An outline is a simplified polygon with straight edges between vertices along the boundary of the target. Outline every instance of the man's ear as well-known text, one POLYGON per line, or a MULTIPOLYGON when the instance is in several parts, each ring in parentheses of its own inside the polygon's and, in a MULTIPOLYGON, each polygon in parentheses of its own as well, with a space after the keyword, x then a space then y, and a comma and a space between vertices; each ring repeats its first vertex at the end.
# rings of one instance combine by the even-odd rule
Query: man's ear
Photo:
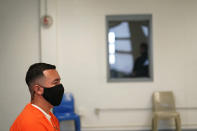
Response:
POLYGON ((35 94, 40 95, 42 95, 44 93, 44 89, 40 86, 39 85, 35 85, 34 88, 34 90, 35 94))

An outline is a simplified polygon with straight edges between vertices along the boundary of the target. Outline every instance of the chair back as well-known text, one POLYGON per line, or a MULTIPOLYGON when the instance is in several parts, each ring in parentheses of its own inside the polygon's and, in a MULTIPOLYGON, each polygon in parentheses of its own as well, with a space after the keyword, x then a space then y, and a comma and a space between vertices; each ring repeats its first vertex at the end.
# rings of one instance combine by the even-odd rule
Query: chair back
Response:
POLYGON ((59 106, 56 106, 53 108, 53 112, 56 113, 74 113, 74 98, 72 93, 65 93, 63 96, 61 103, 59 106))
POLYGON ((153 97, 153 111, 175 111, 176 109, 175 110, 175 105, 174 96, 172 91, 165 91, 161 92, 154 92, 153 97))

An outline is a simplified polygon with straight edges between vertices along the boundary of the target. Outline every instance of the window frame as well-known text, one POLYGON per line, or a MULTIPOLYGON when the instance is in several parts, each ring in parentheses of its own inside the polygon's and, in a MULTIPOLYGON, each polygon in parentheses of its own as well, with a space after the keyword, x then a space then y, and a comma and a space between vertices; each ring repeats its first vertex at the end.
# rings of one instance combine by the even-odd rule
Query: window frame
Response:
POLYGON ((107 82, 153 82, 153 45, 152 36, 153 32, 152 21, 152 14, 132 14, 130 15, 106 15, 106 43, 107 49, 106 47, 107 55, 107 82), (109 53, 109 44, 108 40, 109 26, 109 21, 137 21, 139 20, 147 20, 149 21, 149 25, 150 31, 148 42, 148 51, 149 69, 149 75, 151 75, 147 78, 148 77, 140 77, 122 78, 111 78, 110 73, 109 53))

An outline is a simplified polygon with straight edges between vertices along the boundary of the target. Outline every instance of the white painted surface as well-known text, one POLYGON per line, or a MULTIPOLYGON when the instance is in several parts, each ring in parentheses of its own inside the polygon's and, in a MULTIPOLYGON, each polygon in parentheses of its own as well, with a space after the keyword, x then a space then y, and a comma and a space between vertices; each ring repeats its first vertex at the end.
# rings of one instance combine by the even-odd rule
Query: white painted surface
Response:
POLYGON ((51 16, 53 21, 52 25, 48 28, 46 28, 43 26, 40 27, 41 49, 41 61, 46 63, 55 64, 56 66, 57 62, 57 30, 56 32, 57 25, 57 21, 56 16, 57 16, 56 12, 57 8, 57 1, 55 0, 40 0, 40 18, 41 18, 46 15, 47 15, 51 16))
POLYGON ((197 1, 193 0, 188 1, 184 0, 168 0, 164 1, 152 0, 147 1, 143 0, 81 0, 75 0, 71 1, 59 0, 58 3, 58 48, 58 64, 64 85, 66 89, 74 93, 76 100, 76 105, 78 110, 83 109, 82 126, 84 130, 103 129, 150 129, 151 119, 151 110, 146 108, 151 108, 151 96, 154 91, 163 90, 172 90, 175 94, 177 107, 186 107, 187 109, 181 110, 182 122, 185 128, 191 127, 193 128, 197 127, 197 121, 196 119, 197 111, 188 109, 189 107, 197 107, 196 99, 197 85, 195 74, 197 73, 196 43, 197 26, 196 28, 197 18, 196 14, 197 10, 197 1), (106 33, 105 16, 114 14, 153 14, 153 49, 154 81, 139 83, 135 82, 119 83, 106 83, 107 76, 106 71, 107 64, 106 51, 106 33), (123 110, 115 110, 101 111, 98 116, 95 113, 95 108, 123 108, 123 110), (139 108, 142 110, 124 110, 124 108, 139 108))
MULTIPOLYGON (((150 129, 151 119, 151 96, 154 91, 163 90, 172 90, 175 94, 178 110, 181 114, 182 121, 184 128, 197 128, 197 109, 192 107, 197 107, 196 99, 197 85, 196 77, 197 71, 197 60, 196 56, 197 40, 196 33, 197 35, 197 14, 197 0, 167 0, 163 1, 153 0, 89 0, 50 0, 49 3, 50 12, 54 17, 56 28, 52 27, 49 31, 41 29, 41 43, 42 61, 52 63, 56 63, 66 91, 73 92, 76 100, 76 109, 82 116, 82 126, 83 130, 121 130, 150 129), (154 81, 139 83, 135 82, 119 83, 107 83, 106 66, 107 68, 105 15, 118 14, 153 14, 153 53, 154 81), (101 111, 97 115, 94 108, 123 108, 122 110, 115 110, 101 111), (51 46, 46 46, 49 41, 51 46), (132 110, 124 110, 125 107, 130 109, 132 110)), ((7 130, 13 120, 23 107, 29 100, 29 94, 24 81, 24 77, 28 66, 39 59, 38 38, 38 22, 39 9, 38 1, 24 1, 14 2, 10 0, 7 2, 2 0, 0 5, 1 23, 0 39, 1 43, 0 50, 1 66, 0 87, 2 90, 0 94, 1 101, 1 114, 0 121, 2 130, 7 130), (9 21, 17 21, 17 26, 10 24, 9 21), (2 15, 6 15, 7 19, 2 19, 2 15), (27 18, 34 19, 30 21, 26 22, 27 18), (20 19, 14 17, 20 15, 20 19)), ((165 122, 163 127, 169 124, 165 122)), ((41 15, 42 13, 42 4, 41 6, 41 15)))
POLYGON ((8 131, 11 125, 19 113, 30 100, 30 96, 28 88, 25 83, 25 75, 28 67, 33 63, 39 61, 39 21, 38 23, 39 15, 39 0, 34 0, 30 1, 24 0, 12 1, 14 0, 1 0, 0 3, 0 62, 0 106, 0 131, 8 131))

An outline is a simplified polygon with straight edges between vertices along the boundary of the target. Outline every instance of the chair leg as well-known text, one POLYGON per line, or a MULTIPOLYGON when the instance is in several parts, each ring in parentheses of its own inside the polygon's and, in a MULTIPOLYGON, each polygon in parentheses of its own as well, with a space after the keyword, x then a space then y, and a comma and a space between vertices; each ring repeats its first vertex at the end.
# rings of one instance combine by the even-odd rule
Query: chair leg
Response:
POLYGON ((155 117, 153 118, 152 119, 152 131, 157 131, 158 121, 159 120, 155 117))
POLYGON ((75 131, 80 131, 80 117, 79 117, 75 119, 75 131))
POLYGON ((175 118, 176 130, 177 131, 181 131, 181 123, 180 116, 179 116, 175 118))

